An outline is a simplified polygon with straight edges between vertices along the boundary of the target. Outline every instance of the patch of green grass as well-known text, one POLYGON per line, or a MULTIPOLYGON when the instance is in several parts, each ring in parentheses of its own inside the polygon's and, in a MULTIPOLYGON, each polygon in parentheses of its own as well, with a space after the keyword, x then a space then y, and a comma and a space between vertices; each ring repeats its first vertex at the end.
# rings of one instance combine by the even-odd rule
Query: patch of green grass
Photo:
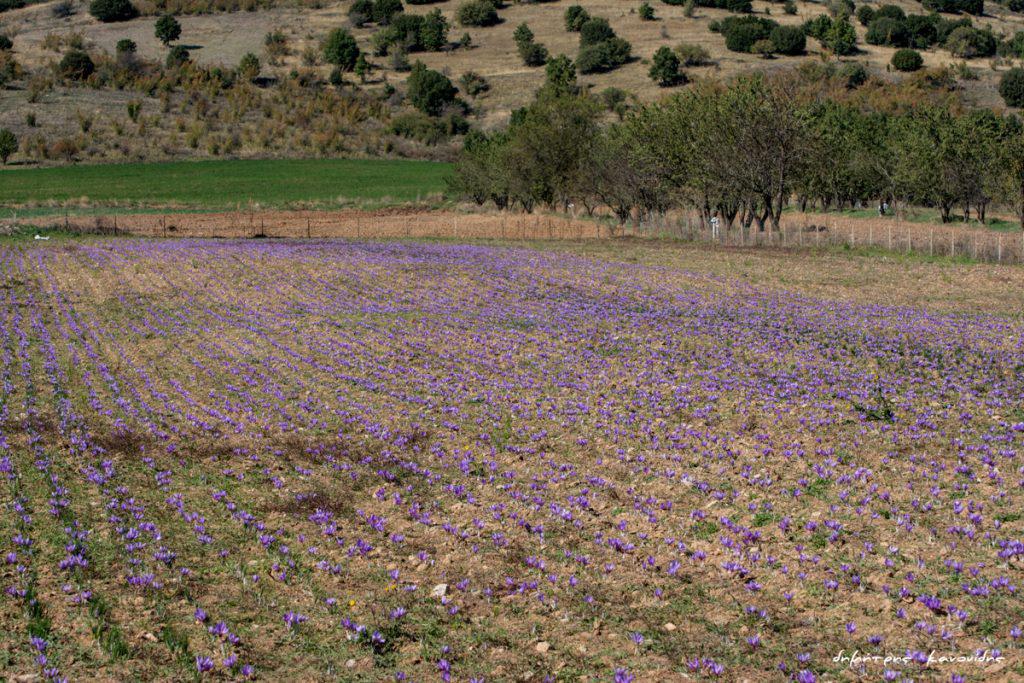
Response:
POLYGON ((215 209, 228 209, 257 203, 264 207, 300 204, 336 204, 356 200, 367 200, 384 204, 406 202, 438 195, 444 191, 444 179, 450 169, 449 164, 408 160, 284 159, 280 160, 216 160, 212 161, 95 165, 9 170, 0 172, 0 206, 10 209, 18 205, 75 202, 85 198, 88 204, 120 204, 132 206, 173 206, 215 209))

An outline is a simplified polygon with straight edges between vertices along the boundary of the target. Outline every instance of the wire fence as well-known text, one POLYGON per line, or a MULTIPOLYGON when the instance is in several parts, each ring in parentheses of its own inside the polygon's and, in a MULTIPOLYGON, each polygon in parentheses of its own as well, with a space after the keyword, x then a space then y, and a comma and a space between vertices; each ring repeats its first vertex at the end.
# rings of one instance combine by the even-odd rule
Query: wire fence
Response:
POLYGON ((1024 263, 1024 231, 997 231, 981 227, 953 224, 943 225, 909 222, 892 218, 870 219, 829 214, 790 213, 784 215, 779 230, 744 228, 735 222, 731 228, 715 227, 691 214, 675 217, 660 218, 631 227, 629 235, 666 237, 736 247, 771 247, 780 248, 839 247, 867 249, 880 249, 896 253, 913 253, 921 255, 959 257, 988 262, 1014 264, 1024 263))
POLYGON ((205 213, 144 213, 102 216, 69 216, 32 220, 37 225, 91 234, 112 235, 126 234, 154 237, 229 238, 332 238, 367 239, 416 238, 537 240, 598 239, 627 236, 671 239, 733 247, 795 248, 834 247, 883 249, 890 252, 967 258, 987 262, 1013 264, 1024 263, 1024 231, 999 231, 959 224, 941 225, 903 221, 892 218, 869 219, 835 214, 785 213, 779 230, 721 226, 715 228, 692 213, 674 214, 620 226, 609 220, 553 214, 491 213, 464 213, 452 211, 397 211, 389 212, 327 211, 268 211, 205 213))

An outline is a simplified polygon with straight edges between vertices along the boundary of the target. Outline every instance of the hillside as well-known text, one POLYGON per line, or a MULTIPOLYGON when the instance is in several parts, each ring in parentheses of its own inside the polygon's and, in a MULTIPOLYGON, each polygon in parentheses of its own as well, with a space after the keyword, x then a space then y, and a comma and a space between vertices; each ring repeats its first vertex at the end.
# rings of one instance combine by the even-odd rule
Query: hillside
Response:
MULTIPOLYGON (((397 69, 393 55, 374 55, 372 37, 381 28, 374 23, 353 27, 348 16, 353 0, 335 3, 253 3, 253 10, 177 15, 183 29, 179 41, 197 65, 233 69, 247 52, 259 56, 265 96, 234 122, 254 124, 251 136, 232 140, 238 129, 227 120, 210 124, 206 113, 195 114, 196 96, 173 87, 155 87, 140 93, 129 87, 76 88, 52 74, 63 54, 76 45, 95 55, 114 55, 117 42, 126 38, 135 42, 139 60, 162 65, 169 50, 153 36, 155 5, 137 4, 143 15, 128 21, 104 24, 91 17, 84 2, 71 3, 72 16, 57 18, 69 5, 55 0, 0 13, 0 32, 13 37, 13 55, 26 74, 0 91, 0 126, 13 130, 21 141, 40 134, 50 146, 54 137, 94 137, 76 142, 77 154, 35 154, 35 161, 93 158, 99 160, 173 158, 222 155, 396 155, 450 158, 450 153, 434 139, 425 145, 392 137, 387 124, 400 102, 391 95, 392 85, 401 91, 408 69, 397 69), (361 112, 318 128, 302 119, 291 121, 284 110, 298 104, 295 95, 268 95, 274 84, 294 79, 327 87, 331 67, 323 61, 321 44, 332 28, 350 28, 372 69, 360 87, 374 102, 360 101, 361 112), (125 139, 124 131, 133 128, 124 113, 130 102, 139 102, 144 117, 157 111, 171 116, 151 117, 140 140, 125 139), (287 130, 266 130, 255 111, 262 107, 263 117, 280 119, 287 130), (298 131, 322 134, 320 138, 302 138, 298 131), (192 121, 201 121, 198 132, 190 133, 192 121), (270 98, 275 114, 265 113, 270 98)), ((591 16, 607 18, 615 33, 632 44, 632 60, 608 73, 581 75, 580 82, 599 91, 612 87, 623 89, 643 101, 658 98, 675 89, 658 87, 648 75, 650 59, 658 48, 686 43, 703 47, 710 55, 710 64, 685 68, 688 76, 728 77, 744 71, 785 68, 832 58, 816 39, 808 38, 805 54, 766 58, 727 50, 723 36, 708 27, 730 15, 726 10, 698 7, 689 18, 685 7, 652 2, 657 19, 645 22, 637 12, 640 2, 604 0, 509 3, 499 9, 500 23, 486 27, 464 26, 456 19, 461 0, 405 6, 410 15, 439 10, 451 25, 446 46, 440 51, 410 53, 407 58, 447 74, 454 82, 470 70, 484 77, 491 87, 471 100, 470 123, 487 129, 504 124, 512 110, 526 103, 544 80, 544 68, 523 66, 512 36, 524 21, 551 55, 577 56, 580 34, 567 31, 563 17, 567 7, 579 3, 591 16), (472 40, 469 48, 461 44, 464 34, 472 40)), ((1016 61, 1005 57, 960 60, 941 47, 922 50, 925 67, 958 66, 958 88, 970 101, 985 106, 1004 107, 996 89, 1000 75, 1016 61)), ((858 53, 838 59, 863 63, 878 78, 894 81, 902 77, 888 71, 895 48, 866 43, 866 28, 854 19, 858 53)), ((824 4, 796 1, 794 14, 786 14, 781 3, 753 1, 754 15, 796 27, 828 11, 824 4)), ((973 25, 1006 39, 1024 30, 1024 16, 989 1, 982 16, 973 18, 973 25)), ((309 119, 337 111, 339 104, 310 104, 309 119)), ((907 14, 928 14, 917 1, 894 0, 907 14)), ((198 1, 179 3, 186 10, 210 9, 198 1)), ((220 107, 215 92, 204 94, 215 113, 220 107)))

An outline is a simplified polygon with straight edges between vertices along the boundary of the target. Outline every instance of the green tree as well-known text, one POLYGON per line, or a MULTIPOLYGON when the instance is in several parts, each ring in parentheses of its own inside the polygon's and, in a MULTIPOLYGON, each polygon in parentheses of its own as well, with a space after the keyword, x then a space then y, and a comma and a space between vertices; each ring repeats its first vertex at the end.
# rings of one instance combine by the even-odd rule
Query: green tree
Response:
POLYGON ((825 46, 837 55, 845 56, 853 54, 857 51, 856 44, 856 31, 846 16, 833 20, 832 25, 826 33, 822 41, 825 46))
POLYGON ((356 40, 347 29, 337 28, 329 33, 323 45, 323 52, 325 60, 345 71, 350 71, 354 68, 360 53, 356 40))
POLYGON ((546 75, 545 82, 537 96, 552 96, 575 95, 579 90, 575 65, 571 59, 564 54, 548 60, 545 71, 546 75))
POLYGON ((589 13, 581 6, 577 4, 569 6, 564 13, 564 21, 566 30, 570 32, 579 32, 584 24, 590 19, 589 13))
POLYGON ((18 148, 18 142, 14 133, 8 129, 4 128, 0 128, 0 160, 5 166, 10 156, 16 152, 18 148))
POLYGON ((679 58, 670 48, 662 46, 654 54, 649 72, 650 78, 662 87, 668 87, 678 84, 682 79, 682 75, 680 69, 681 64, 679 58))
POLYGON ((450 27, 448 22, 437 8, 424 15, 419 31, 419 47, 425 51, 441 51, 447 44, 450 27))
POLYGON ((166 14, 159 17, 155 23, 155 37, 165 46, 179 38, 181 34, 182 28, 180 24, 174 16, 166 14))
POLYGON ((456 11, 456 17, 459 23, 464 26, 491 26, 497 24, 499 19, 495 6, 491 0, 471 0, 460 5, 456 11))
POLYGON ((361 82, 365 83, 367 77, 370 71, 370 64, 366 59, 364 54, 360 53, 356 61, 354 68, 354 72, 361 82))
POLYGON ((421 62, 417 61, 413 67, 407 81, 407 95, 410 101, 417 109, 431 116, 437 116, 447 106, 453 102, 458 91, 448 78, 439 72, 429 69, 421 62))
POLYGON ((650 3, 646 1, 641 2, 638 12, 640 19, 646 21, 654 21, 656 18, 654 10, 650 3))

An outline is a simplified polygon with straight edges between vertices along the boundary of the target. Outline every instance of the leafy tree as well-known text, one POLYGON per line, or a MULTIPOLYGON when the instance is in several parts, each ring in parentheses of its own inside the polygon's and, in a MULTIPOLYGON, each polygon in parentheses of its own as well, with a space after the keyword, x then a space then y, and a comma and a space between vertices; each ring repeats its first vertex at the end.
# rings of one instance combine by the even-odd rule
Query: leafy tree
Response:
POLYGON ((95 64, 89 55, 85 52, 81 50, 73 50, 66 53, 59 64, 59 71, 64 78, 81 81, 87 79, 95 70, 95 64))
POLYGON ((129 0, 92 0, 89 6, 89 11, 92 16, 101 22, 108 23, 126 21, 134 18, 138 15, 138 11, 129 0))
POLYGON ((329 33, 323 45, 323 54, 326 61, 340 68, 344 71, 350 71, 354 68, 360 53, 356 40, 349 31, 338 27, 329 33))
POLYGON ((572 60, 564 54, 548 60, 546 67, 546 79, 538 96, 552 96, 575 95, 579 89, 577 82, 576 67, 572 60))
POLYGON ((10 156, 16 152, 18 148, 18 142, 14 133, 8 129, 4 128, 0 128, 0 160, 5 166, 10 156))
POLYGON ((418 109, 424 113, 435 117, 447 106, 453 102, 458 91, 449 79, 439 72, 429 69, 421 62, 417 62, 413 67, 407 81, 407 95, 411 103, 418 109))
POLYGON ((1024 108, 1024 68, 1014 68, 1005 72, 1002 76, 999 83, 999 92, 1007 106, 1020 108, 1024 108))
POLYGON ((158 18, 155 24, 155 37, 165 46, 179 38, 181 34, 182 28, 180 24, 174 16, 166 14, 158 18))
POLYGON ((834 19, 831 27, 826 33, 822 42, 830 50, 837 55, 845 56, 856 53, 856 33, 854 28, 846 17, 834 19))
POLYGON ((653 57, 649 73, 650 78, 662 87, 668 87, 678 84, 682 79, 682 75, 680 71, 681 63, 679 58, 670 48, 663 46, 656 51, 653 57))
POLYGON ((895 52, 892 57, 891 62, 893 66, 897 71, 906 72, 911 72, 919 70, 923 65, 923 59, 919 52, 915 50, 907 48, 903 48, 895 52))
POLYGON ((426 51, 440 51, 447 45, 450 26, 448 22, 437 8, 425 14, 418 35, 420 48, 426 51))

